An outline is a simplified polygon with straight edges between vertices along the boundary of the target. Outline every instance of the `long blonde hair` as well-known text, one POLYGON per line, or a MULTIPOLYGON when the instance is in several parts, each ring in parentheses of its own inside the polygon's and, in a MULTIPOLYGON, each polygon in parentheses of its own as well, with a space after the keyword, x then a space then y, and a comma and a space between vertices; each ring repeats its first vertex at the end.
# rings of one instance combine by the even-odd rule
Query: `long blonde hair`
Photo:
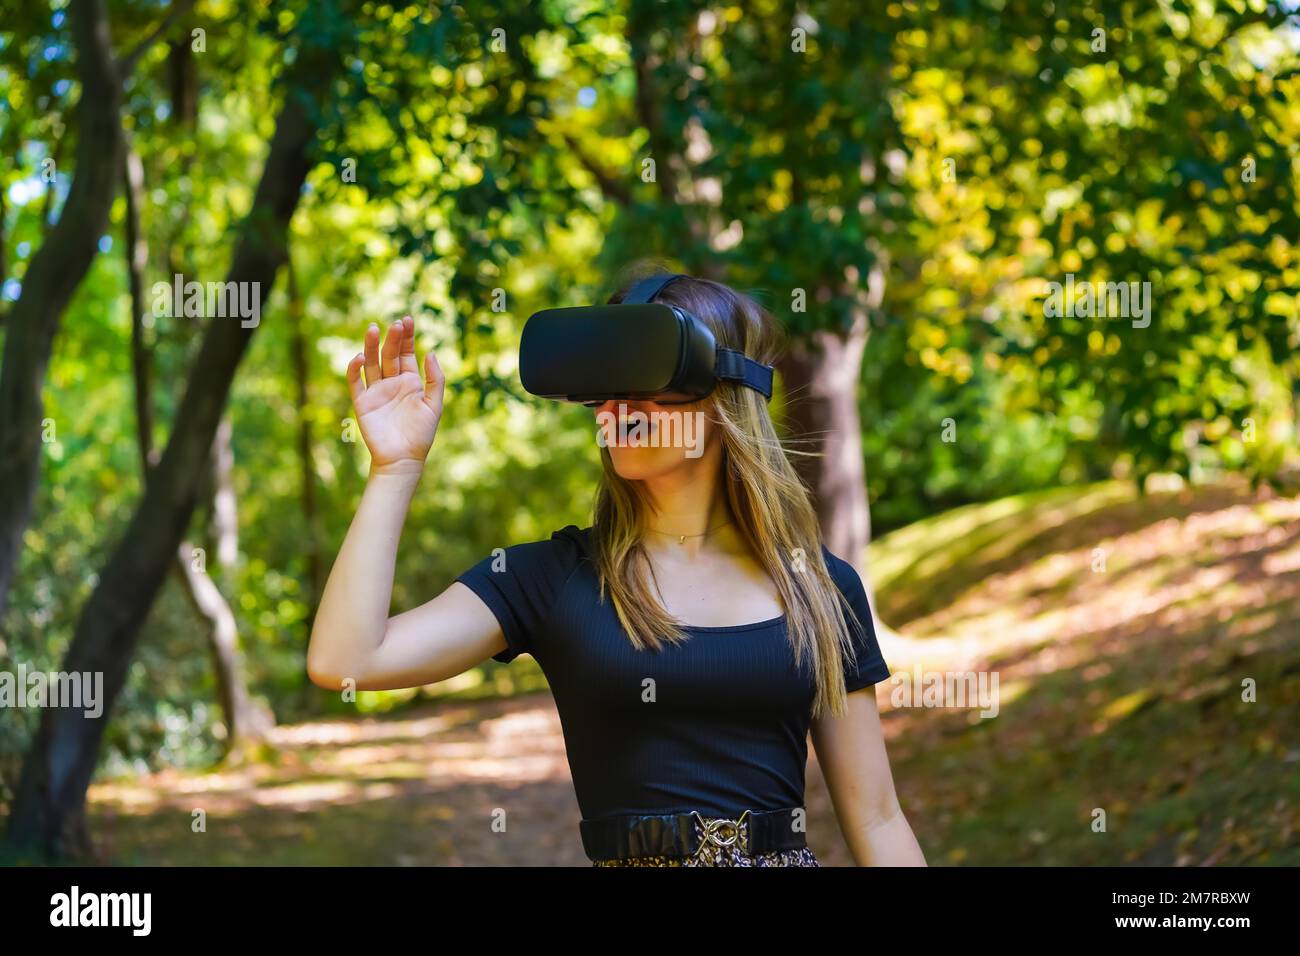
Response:
MULTIPOLYGON (((750 388, 720 380, 711 396, 722 443, 722 467, 730 516, 753 555, 774 582, 786 610, 787 632, 797 667, 810 657, 817 690, 811 714, 843 714, 845 702, 844 665, 856 659, 848 621, 861 624, 835 585, 823 556, 821 534, 809 491, 788 459, 789 451, 779 438, 763 395, 750 388)), ((593 537, 602 601, 608 595, 624 629, 637 649, 660 648, 665 641, 676 644, 688 639, 678 622, 662 606, 650 584, 652 568, 643 543, 649 505, 637 483, 620 477, 614 468, 608 448, 602 446, 603 475, 596 495, 593 537)), ((716 281, 685 276, 664 287, 654 300, 692 312, 713 332, 718 345, 739 350, 765 364, 773 364, 783 343, 779 324, 758 302, 716 281)), ((635 280, 627 282, 609 301, 621 302, 635 280)))

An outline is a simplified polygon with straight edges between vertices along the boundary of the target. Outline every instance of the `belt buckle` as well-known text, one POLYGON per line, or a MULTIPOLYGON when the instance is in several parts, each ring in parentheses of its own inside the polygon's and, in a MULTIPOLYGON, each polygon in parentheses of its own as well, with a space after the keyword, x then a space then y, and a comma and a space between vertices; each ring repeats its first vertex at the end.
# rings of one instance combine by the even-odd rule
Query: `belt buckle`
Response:
MULTIPOLYGON (((743 824, 751 811, 746 810, 735 820, 724 818, 706 820, 696 811, 691 811, 704 830, 698 846, 692 855, 697 856, 709 842, 721 847, 734 846, 740 839, 743 824), (719 831, 727 831, 727 835, 720 835, 719 831)), ((751 834, 747 828, 744 832, 746 838, 740 848, 748 854, 752 843, 751 834)))

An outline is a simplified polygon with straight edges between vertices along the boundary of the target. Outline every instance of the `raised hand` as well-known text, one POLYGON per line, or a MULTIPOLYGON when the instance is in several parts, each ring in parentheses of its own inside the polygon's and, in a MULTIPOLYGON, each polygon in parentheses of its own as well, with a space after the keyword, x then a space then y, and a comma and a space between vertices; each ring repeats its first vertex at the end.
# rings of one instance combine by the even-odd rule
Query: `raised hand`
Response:
POLYGON ((414 347, 414 320, 409 314, 388 329, 380 351, 380 327, 373 323, 367 330, 364 341, 364 351, 353 358, 347 367, 347 378, 362 437, 372 456, 372 472, 382 473, 417 472, 421 470, 433 442, 442 412, 445 378, 432 350, 427 353, 424 360, 425 376, 422 381, 414 347))

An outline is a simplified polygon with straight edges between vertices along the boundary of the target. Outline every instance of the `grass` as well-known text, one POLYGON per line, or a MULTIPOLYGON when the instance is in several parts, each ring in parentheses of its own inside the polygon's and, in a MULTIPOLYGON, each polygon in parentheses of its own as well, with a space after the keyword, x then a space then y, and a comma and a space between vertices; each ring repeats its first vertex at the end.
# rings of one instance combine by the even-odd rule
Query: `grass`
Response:
POLYGON ((903 804, 932 863, 1023 864, 1300 864, 1300 635, 1300 503, 1228 485, 1140 499, 1120 482, 1077 489, 1059 489, 955 510, 875 541, 870 554, 880 615, 904 634, 886 652, 897 673, 922 660, 925 671, 974 671, 997 677, 1002 701, 996 717, 982 719, 971 709, 890 706, 899 682, 887 682, 880 698, 894 771, 903 804))

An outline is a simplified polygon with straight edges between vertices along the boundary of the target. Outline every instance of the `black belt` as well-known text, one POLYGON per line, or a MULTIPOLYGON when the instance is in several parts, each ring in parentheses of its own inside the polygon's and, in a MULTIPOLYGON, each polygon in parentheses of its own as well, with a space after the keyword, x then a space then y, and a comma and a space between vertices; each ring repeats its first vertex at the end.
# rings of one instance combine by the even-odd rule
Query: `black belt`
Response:
POLYGON ((580 821, 580 831, 586 855, 593 860, 622 859, 633 857, 654 856, 690 857, 710 842, 719 846, 735 846, 750 855, 806 847, 806 834, 803 825, 806 818, 804 808, 793 807, 767 811, 747 810, 738 817, 731 819, 699 814, 695 811, 675 814, 619 816, 580 821))

